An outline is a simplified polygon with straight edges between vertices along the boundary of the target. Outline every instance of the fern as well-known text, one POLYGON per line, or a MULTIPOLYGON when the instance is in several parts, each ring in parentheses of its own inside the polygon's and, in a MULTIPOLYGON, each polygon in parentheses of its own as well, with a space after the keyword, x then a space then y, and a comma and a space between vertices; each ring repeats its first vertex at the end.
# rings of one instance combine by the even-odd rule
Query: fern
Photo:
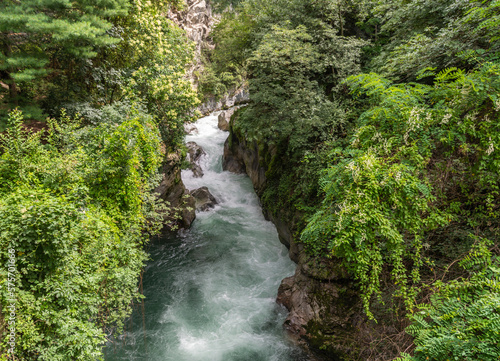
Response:
POLYGON ((456 280, 446 284, 440 282, 435 284, 436 292, 431 298, 431 303, 419 305, 417 311, 408 316, 412 323, 407 327, 406 331, 415 338, 414 342, 416 346, 415 353, 412 359, 403 354, 401 360, 421 361, 426 360, 481 360, 486 361, 497 360, 500 353, 500 345, 498 341, 500 337, 500 270, 495 263, 496 259, 492 256, 487 247, 492 242, 483 238, 477 238, 475 245, 461 263, 464 268, 475 271, 469 279, 456 280))

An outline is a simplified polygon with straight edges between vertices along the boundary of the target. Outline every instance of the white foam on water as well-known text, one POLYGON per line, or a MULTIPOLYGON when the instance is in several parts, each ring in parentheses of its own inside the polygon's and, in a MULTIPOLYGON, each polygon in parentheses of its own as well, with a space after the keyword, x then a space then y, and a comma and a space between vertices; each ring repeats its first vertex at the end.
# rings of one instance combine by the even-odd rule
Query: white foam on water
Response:
POLYGON ((127 336, 135 339, 135 343, 108 354, 105 360, 150 361, 289 361, 308 360, 305 356, 286 340, 281 326, 286 314, 275 302, 278 287, 282 279, 293 274, 295 266, 290 260, 286 249, 279 241, 275 227, 263 217, 259 202, 248 177, 222 171, 223 144, 229 134, 217 129, 217 114, 199 119, 195 124, 199 132, 186 137, 186 141, 194 141, 208 153, 199 161, 205 175, 200 178, 194 178, 191 170, 182 170, 182 179, 187 188, 192 190, 206 185, 219 203, 213 210, 197 213, 197 218, 189 231, 152 248, 152 260, 144 276, 146 329, 142 330, 142 314, 135 312, 134 317, 134 331, 127 336))

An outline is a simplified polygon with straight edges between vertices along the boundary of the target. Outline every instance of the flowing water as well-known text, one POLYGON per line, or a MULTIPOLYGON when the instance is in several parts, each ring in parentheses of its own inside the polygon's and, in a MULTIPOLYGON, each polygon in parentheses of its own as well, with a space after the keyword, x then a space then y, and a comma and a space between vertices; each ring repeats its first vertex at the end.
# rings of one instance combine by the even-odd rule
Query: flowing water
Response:
POLYGON ((182 177, 187 188, 191 190, 206 185, 219 203, 213 210, 197 213, 197 217, 190 230, 172 237, 153 241, 149 250, 152 259, 146 268, 143 280, 145 299, 144 310, 138 307, 126 325, 127 333, 105 349, 106 361, 165 361, 300 361, 308 359, 302 352, 287 341, 281 327, 287 312, 274 302, 281 279, 294 273, 294 264, 289 260, 286 248, 280 244, 275 227, 263 217, 259 202, 248 176, 222 172, 223 144, 228 134, 217 129, 217 116, 208 116, 197 121, 198 134, 187 136, 187 141, 194 141, 206 151, 207 155, 202 158, 201 165, 206 174, 201 178, 194 178, 191 171, 183 171, 182 177))

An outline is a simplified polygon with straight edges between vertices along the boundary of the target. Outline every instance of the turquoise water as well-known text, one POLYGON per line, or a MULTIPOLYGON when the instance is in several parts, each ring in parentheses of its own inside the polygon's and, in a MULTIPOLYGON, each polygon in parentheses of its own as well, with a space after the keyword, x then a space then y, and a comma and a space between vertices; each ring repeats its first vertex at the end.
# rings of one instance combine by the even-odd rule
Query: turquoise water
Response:
POLYGON ((258 200, 248 177, 222 171, 221 161, 224 141, 228 134, 218 130, 216 116, 208 116, 197 121, 198 134, 187 137, 187 141, 194 141, 204 148, 207 153, 200 162, 205 173, 202 178, 193 178, 191 171, 183 171, 183 181, 190 190, 206 185, 219 203, 212 211, 198 213, 191 229, 176 236, 152 240, 150 247, 151 261, 146 267, 143 282, 145 296, 144 309, 138 305, 127 324, 127 332, 105 348, 106 361, 158 361, 162 360, 183 361, 296 361, 309 360, 304 354, 287 340, 282 330, 282 324, 286 316, 286 311, 275 303, 276 293, 281 280, 294 272, 295 267, 288 257, 286 248, 279 242, 275 226, 264 219, 258 200))

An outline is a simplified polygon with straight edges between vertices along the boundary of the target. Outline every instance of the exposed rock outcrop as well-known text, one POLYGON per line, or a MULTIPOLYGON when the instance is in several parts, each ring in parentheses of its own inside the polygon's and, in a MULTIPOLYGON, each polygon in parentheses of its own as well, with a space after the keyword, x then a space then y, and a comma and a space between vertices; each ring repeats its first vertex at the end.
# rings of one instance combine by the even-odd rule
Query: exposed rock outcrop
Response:
POLYGON ((223 163, 223 169, 236 173, 246 173, 251 179, 255 189, 259 195, 262 193, 266 180, 265 169, 258 160, 260 156, 258 146, 255 142, 249 142, 245 139, 241 137, 238 137, 234 131, 232 131, 233 127, 230 125, 231 132, 224 144, 223 163))
POLYGON ((235 106, 246 104, 250 101, 250 95, 247 86, 243 86, 239 88, 231 91, 223 97, 217 100, 215 97, 210 98, 198 107, 198 109, 203 115, 207 115, 215 111, 221 110, 228 109, 235 106))
POLYGON ((227 110, 221 112, 218 116, 218 128, 221 130, 225 131, 229 131, 230 130, 230 126, 231 118, 236 111, 246 105, 240 105, 238 106, 234 106, 230 108, 227 110))
POLYGON ((234 113, 234 108, 226 111, 222 111, 218 116, 218 128, 221 130, 225 131, 229 131, 229 124, 231 115, 234 113))
POLYGON ((365 328, 366 318, 362 311, 362 306, 354 283, 334 260, 317 260, 311 259, 301 252, 295 274, 283 280, 278 291, 277 302, 286 307, 289 312, 284 324, 284 328, 291 337, 305 348, 334 360, 345 360, 356 359, 360 352, 362 333, 365 328))
POLYGON ((207 187, 202 187, 195 190, 191 191, 191 195, 194 197, 195 201, 195 207, 197 211, 206 211, 210 209, 215 207, 218 203, 214 196, 211 194, 207 187))
MULTIPOLYGON (((339 264, 334 259, 314 259, 307 255, 300 243, 296 241, 294 234, 296 230, 295 224, 301 218, 301 214, 285 217, 284 210, 274 214, 264 209, 264 215, 276 225, 280 240, 289 250, 289 256, 297 265, 295 275, 283 280, 279 289, 277 301, 289 310, 289 314, 284 324, 285 329, 291 338, 304 347, 319 356, 323 355, 329 360, 344 360, 357 359, 360 353, 360 339, 364 337, 366 320, 356 286, 339 264)), ((223 168, 237 173, 247 173, 251 179, 257 194, 261 197, 266 188, 266 165, 276 154, 277 150, 271 146, 263 145, 248 141, 234 129, 234 118, 230 126, 230 134, 224 146, 223 168)))
POLYGON ((201 53, 203 48, 213 48, 213 44, 209 40, 209 35, 213 25, 216 20, 209 2, 205 0, 186 0, 186 8, 182 11, 178 11, 174 9, 168 12, 167 17, 175 23, 181 28, 185 30, 187 37, 195 42, 195 59, 192 66, 188 71, 188 76, 195 87, 197 86, 195 74, 203 70, 203 65, 201 59, 201 53))
POLYGON ((189 123, 185 123, 187 124, 184 124, 184 131, 186 135, 193 135, 198 133, 198 129, 197 128, 194 124, 189 123))
MULTIPOLYGON (((188 71, 188 77, 196 89, 197 85, 197 75, 203 71, 202 53, 203 49, 213 49, 214 45, 210 38, 210 33, 213 26, 218 20, 219 16, 212 12, 212 8, 208 0, 186 0, 186 8, 182 11, 178 11, 173 9, 168 12, 167 17, 175 23, 181 28, 185 30, 188 38, 194 41, 195 45, 195 58, 191 67, 188 71)), ((229 91, 227 95, 220 99, 213 97, 209 99, 198 107, 201 114, 206 115, 218 110, 227 109, 239 104, 243 104, 249 102, 249 95, 247 87, 242 87, 229 91)))
POLYGON ((190 167, 193 173, 194 177, 199 178, 203 177, 204 173, 199 163, 202 156, 207 154, 202 147, 194 142, 187 142, 186 145, 188 149, 187 159, 190 163, 190 167))
POLYGON ((181 228, 188 228, 195 219, 195 200, 190 194, 184 185, 181 178, 180 155, 176 153, 172 153, 167 156, 162 168, 163 178, 160 184, 155 190, 156 193, 159 193, 159 197, 167 202, 171 208, 176 208, 173 214, 165 214, 164 218, 165 226, 166 231, 175 225, 177 225, 181 228))
POLYGON ((201 146, 200 146, 195 142, 190 141, 192 142, 187 142, 186 145, 188 149, 189 160, 193 162, 198 162, 203 155, 206 155, 206 153, 201 146))

